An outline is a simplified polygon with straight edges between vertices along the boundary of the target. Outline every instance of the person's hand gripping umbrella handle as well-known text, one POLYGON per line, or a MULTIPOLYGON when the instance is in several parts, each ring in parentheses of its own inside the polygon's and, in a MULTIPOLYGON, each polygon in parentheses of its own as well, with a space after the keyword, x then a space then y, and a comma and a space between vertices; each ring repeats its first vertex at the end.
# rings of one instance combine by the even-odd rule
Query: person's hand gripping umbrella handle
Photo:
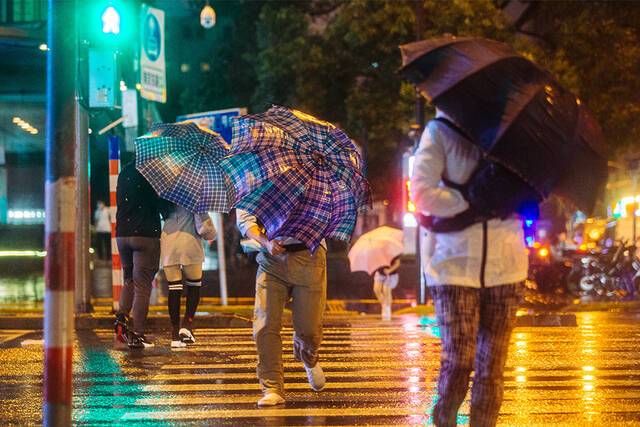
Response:
POLYGON ((265 233, 257 226, 253 226, 247 230, 246 235, 247 237, 255 240, 261 244, 271 255, 276 256, 281 254, 285 252, 285 249, 280 240, 277 239, 269 240, 265 233))
POLYGON ((285 252, 286 250, 279 240, 275 239, 273 240, 269 240, 267 239, 265 243, 262 243, 271 255, 276 256, 281 254, 285 252))

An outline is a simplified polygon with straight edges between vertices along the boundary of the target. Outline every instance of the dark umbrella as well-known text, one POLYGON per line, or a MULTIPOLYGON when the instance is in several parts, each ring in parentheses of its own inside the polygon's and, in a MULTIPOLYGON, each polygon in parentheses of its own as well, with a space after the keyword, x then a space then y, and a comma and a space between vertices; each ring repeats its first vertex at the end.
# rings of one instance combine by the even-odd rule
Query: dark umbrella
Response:
POLYGON ((401 46, 403 66, 400 72, 406 79, 414 83, 433 105, 445 112, 490 158, 515 172, 544 197, 553 191, 574 201, 582 210, 592 211, 598 197, 604 189, 607 173, 606 155, 601 131, 597 123, 578 98, 558 84, 549 73, 517 53, 506 44, 482 38, 459 38, 451 36, 417 42, 401 46))

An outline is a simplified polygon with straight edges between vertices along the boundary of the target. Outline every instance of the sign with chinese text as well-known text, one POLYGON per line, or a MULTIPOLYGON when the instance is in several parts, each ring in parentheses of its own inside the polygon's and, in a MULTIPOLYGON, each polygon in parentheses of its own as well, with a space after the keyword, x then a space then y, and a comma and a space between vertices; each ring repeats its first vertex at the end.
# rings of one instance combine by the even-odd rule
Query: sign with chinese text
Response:
POLYGON ((179 116, 176 121, 191 121, 196 123, 201 126, 208 128, 220 134, 227 142, 231 142, 232 132, 232 118, 247 114, 247 108, 232 108, 229 109, 205 112, 191 114, 179 116))
POLYGON ((143 5, 142 8, 141 18, 140 69, 141 96, 146 99, 157 102, 166 103, 167 98, 166 83, 165 49, 164 32, 164 12, 163 10, 143 5))

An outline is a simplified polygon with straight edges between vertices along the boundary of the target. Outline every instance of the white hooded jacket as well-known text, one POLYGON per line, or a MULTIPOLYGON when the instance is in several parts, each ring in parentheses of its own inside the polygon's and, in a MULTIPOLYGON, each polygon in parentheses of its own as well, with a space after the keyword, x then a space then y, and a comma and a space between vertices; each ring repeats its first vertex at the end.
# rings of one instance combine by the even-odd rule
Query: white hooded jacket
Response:
MULTIPOLYGON (((421 256, 428 285, 454 285, 481 288, 516 283, 526 279, 528 270, 528 260, 521 221, 514 216, 505 220, 495 219, 473 225, 459 232, 437 233, 421 230, 425 238, 421 256)), ((443 177, 457 184, 465 184, 477 166, 480 156, 480 150, 445 124, 438 121, 430 121, 425 128, 415 155, 411 184, 411 194, 417 210, 424 214, 442 217, 451 217, 468 209, 468 203, 459 191, 445 186, 441 181, 443 177)))

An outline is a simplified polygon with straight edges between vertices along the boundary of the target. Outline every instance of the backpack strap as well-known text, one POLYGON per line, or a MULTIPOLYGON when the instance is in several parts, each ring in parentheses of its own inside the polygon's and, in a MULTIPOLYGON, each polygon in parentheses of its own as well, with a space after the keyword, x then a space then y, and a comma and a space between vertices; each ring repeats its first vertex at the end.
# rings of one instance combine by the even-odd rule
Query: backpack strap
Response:
POLYGON ((469 142, 473 142, 473 138, 472 138, 457 125, 453 122, 447 118, 443 117, 437 117, 431 120, 437 121, 444 124, 452 130, 457 133, 465 139, 469 141, 469 142))
MULTIPOLYGON (((473 141, 463 130, 450 120, 444 117, 437 117, 432 120, 442 123, 450 129, 469 142, 473 141)), ((452 188, 462 193, 465 198, 468 190, 468 183, 462 184, 455 183, 449 180, 443 176, 441 179, 442 181, 447 187, 452 188)), ((480 159, 478 164, 470 176, 473 176, 476 172, 482 165, 484 159, 484 155, 480 159)))

